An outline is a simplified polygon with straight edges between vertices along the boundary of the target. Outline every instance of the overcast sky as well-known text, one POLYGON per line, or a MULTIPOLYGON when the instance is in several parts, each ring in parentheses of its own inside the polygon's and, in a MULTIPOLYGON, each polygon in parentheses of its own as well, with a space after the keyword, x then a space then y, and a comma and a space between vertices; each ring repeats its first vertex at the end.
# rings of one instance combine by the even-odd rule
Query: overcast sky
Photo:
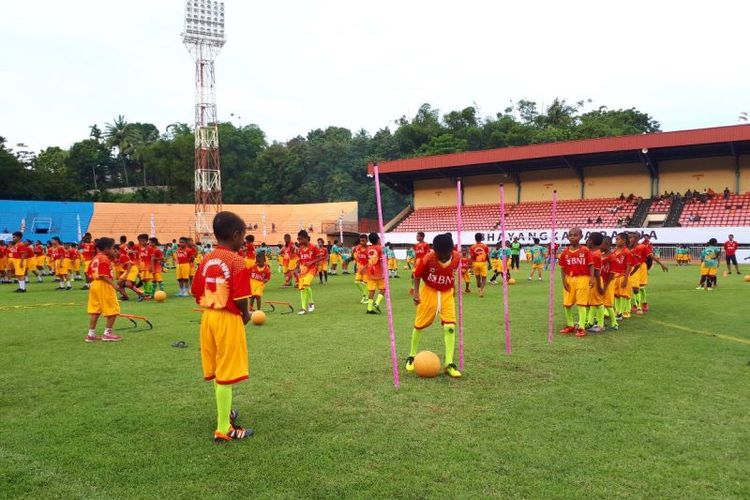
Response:
MULTIPOLYGON (((477 104, 482 115, 491 115, 523 97, 547 104, 554 98, 588 99, 611 108, 636 107, 653 115, 666 131, 737 123, 738 113, 750 110, 748 49, 750 20, 749 1, 509 1, 382 0, 378 2, 290 0, 265 1, 225 0, 227 44, 217 60, 217 100, 220 120, 258 124, 271 140, 286 140, 315 128, 334 125, 374 132, 403 115, 412 116, 425 101, 444 112, 477 104)), ((163 131, 170 122, 193 122, 194 64, 181 42, 184 8, 180 0, 2 0, 0 19, 1 72, 0 83, 0 133, 10 144, 25 143, 35 150, 52 144, 64 147, 88 136, 88 126, 107 123, 120 113, 130 121, 153 122, 163 131)))

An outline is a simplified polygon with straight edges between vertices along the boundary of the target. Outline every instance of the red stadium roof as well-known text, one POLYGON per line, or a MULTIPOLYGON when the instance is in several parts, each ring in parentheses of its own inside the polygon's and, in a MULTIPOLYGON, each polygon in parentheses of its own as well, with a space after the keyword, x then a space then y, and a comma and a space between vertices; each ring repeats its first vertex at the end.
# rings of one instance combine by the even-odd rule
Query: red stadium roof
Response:
MULTIPOLYGON (((513 146, 495 149, 466 152, 379 162, 379 172, 385 175, 411 172, 415 173, 424 171, 462 167, 477 167, 490 164, 521 163, 536 160, 550 160, 556 158, 568 159, 585 155, 594 155, 603 160, 601 164, 612 163, 616 160, 614 154, 609 162, 604 157, 616 153, 628 152, 633 161, 638 161, 636 153, 644 149, 653 150, 657 154, 660 149, 687 148, 706 145, 727 144, 738 142, 750 143, 750 125, 734 125, 728 126, 689 130, 620 136, 523 146, 513 146)), ((372 174, 372 164, 368 164, 368 172, 372 174)), ((725 154, 730 154, 730 148, 726 148, 725 154)), ((620 154, 616 161, 622 161, 620 154)), ((699 156, 706 156, 707 152, 699 156)))

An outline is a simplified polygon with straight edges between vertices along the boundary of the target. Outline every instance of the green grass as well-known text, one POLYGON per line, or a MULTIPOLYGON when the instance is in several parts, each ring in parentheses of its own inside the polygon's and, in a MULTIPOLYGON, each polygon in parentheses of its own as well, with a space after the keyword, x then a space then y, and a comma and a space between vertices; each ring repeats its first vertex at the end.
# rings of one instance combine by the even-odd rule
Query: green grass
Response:
MULTIPOLYGON (((257 434, 251 441, 217 446, 210 439, 216 421, 212 386, 201 379, 198 346, 198 318, 189 299, 170 298, 166 303, 124 303, 123 312, 149 315, 155 326, 152 331, 121 331, 125 338, 120 344, 86 344, 85 291, 55 292, 52 284, 32 285, 27 295, 13 294, 11 285, 0 286, 0 497, 50 498, 403 497, 509 498, 590 497, 750 498, 750 331, 747 327, 749 284, 736 275, 720 279, 720 288, 710 293, 695 291, 697 267, 671 268, 668 275, 652 269, 649 299, 653 310, 644 317, 627 320, 619 332, 578 339, 556 335, 553 345, 546 342, 547 284, 520 280, 510 291, 513 356, 503 354, 501 286, 490 288, 486 298, 466 297, 466 369, 462 380, 420 379, 403 373, 400 391, 392 386, 386 316, 365 316, 350 276, 332 277, 328 286, 315 286, 316 312, 308 316, 270 314, 265 327, 247 327, 252 379, 235 387, 235 405, 257 434), (82 304, 15 309, 6 307, 67 302, 82 304), (189 349, 171 348, 175 340, 186 340, 189 349)), ((392 280, 399 363, 407 354, 414 309, 407 294, 408 279, 392 280)), ((422 347, 443 354, 442 329, 434 325, 424 336, 422 347)), ((298 302, 297 292, 279 289, 277 275, 267 289, 267 299, 298 302)))

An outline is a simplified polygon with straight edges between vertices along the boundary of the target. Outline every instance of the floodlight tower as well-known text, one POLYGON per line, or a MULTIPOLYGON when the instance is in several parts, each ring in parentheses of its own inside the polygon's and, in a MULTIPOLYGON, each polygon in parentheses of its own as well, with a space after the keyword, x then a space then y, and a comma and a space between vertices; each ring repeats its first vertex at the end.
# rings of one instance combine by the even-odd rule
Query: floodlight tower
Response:
POLYGON ((183 41, 195 62, 195 198, 196 238, 203 241, 212 239, 211 223, 214 215, 221 210, 222 203, 219 146, 217 110, 216 105, 214 59, 219 53, 225 42, 224 23, 224 2, 212 0, 185 0, 185 21, 183 41))

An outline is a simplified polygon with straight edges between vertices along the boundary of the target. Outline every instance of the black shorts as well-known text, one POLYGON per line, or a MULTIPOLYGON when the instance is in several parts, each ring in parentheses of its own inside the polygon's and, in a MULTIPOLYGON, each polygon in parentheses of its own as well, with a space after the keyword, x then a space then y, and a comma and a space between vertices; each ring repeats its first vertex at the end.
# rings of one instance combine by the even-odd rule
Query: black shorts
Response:
POLYGON ((726 258, 727 267, 728 266, 732 264, 734 264, 735 266, 739 265, 737 263, 736 255, 730 255, 732 256, 727 255, 726 258))

